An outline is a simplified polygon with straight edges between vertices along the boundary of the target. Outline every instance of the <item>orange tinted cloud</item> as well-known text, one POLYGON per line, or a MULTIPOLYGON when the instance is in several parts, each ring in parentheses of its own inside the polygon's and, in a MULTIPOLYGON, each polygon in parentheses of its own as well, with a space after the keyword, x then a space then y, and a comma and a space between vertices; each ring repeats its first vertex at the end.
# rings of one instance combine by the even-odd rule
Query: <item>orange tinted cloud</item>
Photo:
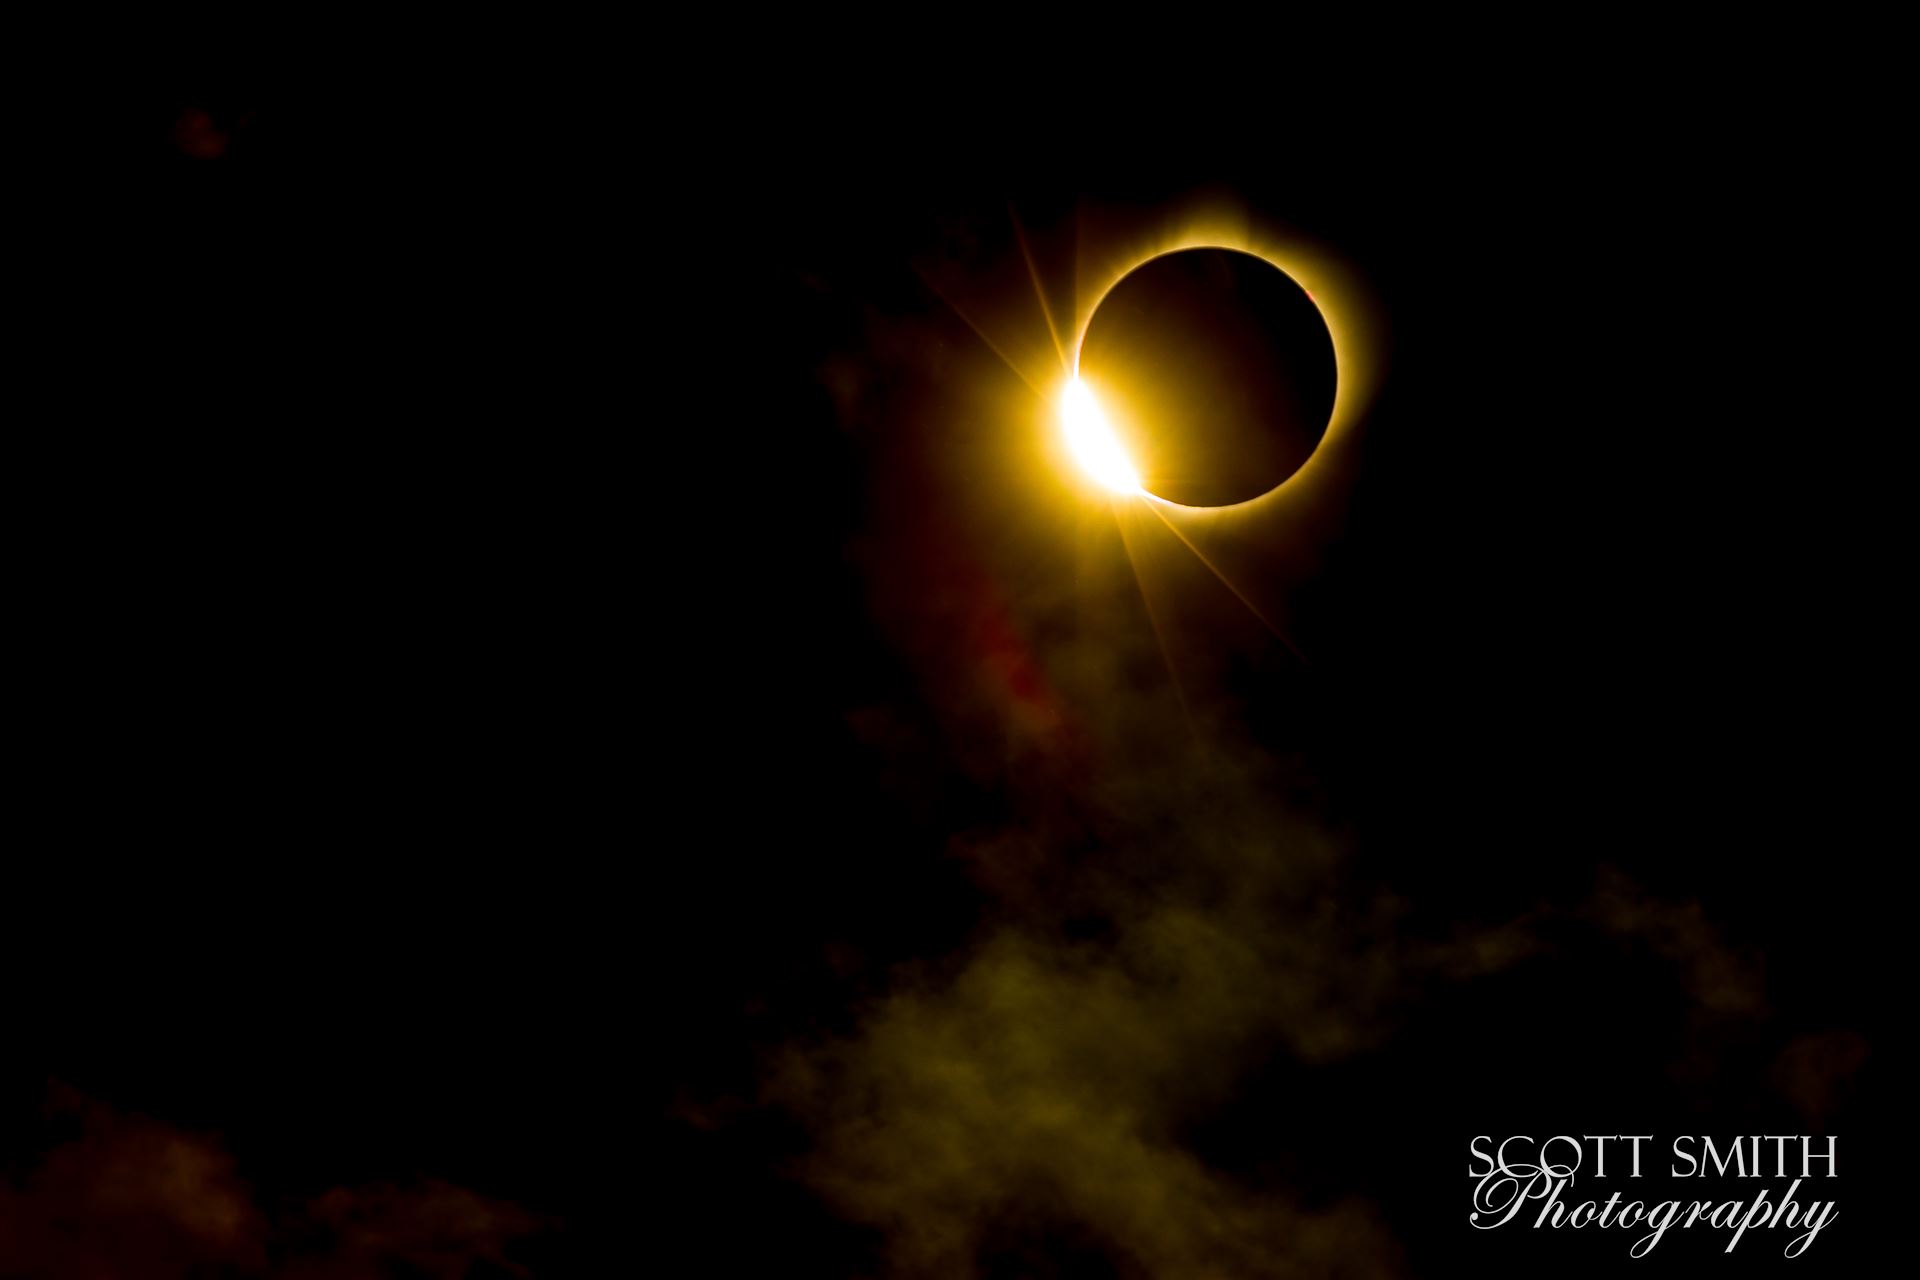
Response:
POLYGON ((109 1280, 178 1280, 211 1273, 288 1280, 354 1280, 392 1275, 395 1265, 433 1280, 458 1280, 484 1264, 490 1273, 527 1274, 508 1257, 509 1243, 551 1225, 527 1209, 444 1182, 335 1188, 305 1203, 271 1212, 240 1173, 233 1157, 216 1138, 117 1109, 56 1085, 47 1101, 50 1118, 73 1132, 20 1177, 0 1182, 0 1273, 14 1280, 83 1276, 109 1280))

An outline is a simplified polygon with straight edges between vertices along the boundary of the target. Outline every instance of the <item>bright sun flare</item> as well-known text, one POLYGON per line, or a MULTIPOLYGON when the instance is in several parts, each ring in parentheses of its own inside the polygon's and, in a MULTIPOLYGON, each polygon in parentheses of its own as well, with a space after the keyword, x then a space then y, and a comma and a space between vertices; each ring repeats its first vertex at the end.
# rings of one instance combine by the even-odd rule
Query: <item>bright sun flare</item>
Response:
POLYGON ((1107 489, 1120 494, 1136 494, 1142 491, 1139 477, 1091 391, 1076 375, 1064 387, 1060 402, 1060 414, 1067 442, 1076 460, 1091 477, 1107 489))

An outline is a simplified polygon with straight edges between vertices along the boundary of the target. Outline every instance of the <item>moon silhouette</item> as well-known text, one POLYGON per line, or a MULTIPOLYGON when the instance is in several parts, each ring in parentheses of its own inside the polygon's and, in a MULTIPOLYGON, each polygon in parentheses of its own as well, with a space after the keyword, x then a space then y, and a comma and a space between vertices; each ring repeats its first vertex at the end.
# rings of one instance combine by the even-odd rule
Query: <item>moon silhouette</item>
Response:
POLYGON ((1335 398, 1337 371, 1332 334, 1314 301, 1298 283, 1270 261, 1250 253, 1224 248, 1193 248, 1153 257, 1120 280, 1099 302, 1081 337, 1075 372, 1098 394, 1100 406, 1147 494, 1187 506, 1227 506, 1259 497, 1283 483, 1307 462, 1327 430, 1335 398))

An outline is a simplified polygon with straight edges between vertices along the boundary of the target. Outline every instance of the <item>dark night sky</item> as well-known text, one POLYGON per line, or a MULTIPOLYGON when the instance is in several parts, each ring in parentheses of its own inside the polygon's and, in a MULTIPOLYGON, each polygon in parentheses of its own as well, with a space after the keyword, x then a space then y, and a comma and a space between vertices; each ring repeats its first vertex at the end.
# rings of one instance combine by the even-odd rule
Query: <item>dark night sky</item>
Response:
MULTIPOLYGON (((116 116, 94 198, 61 234, 39 352, 60 393, 43 401, 22 682, 35 705, 5 938, 13 989, 0 1142, 0 1275, 233 1275, 887 1274, 1158 1275, 1191 1263, 1173 1162, 1150 1229, 1098 1212, 1101 1151, 979 1131, 1031 1117, 996 1089, 949 1113, 960 1137, 916 1146, 927 1054, 1082 1105, 1139 1102, 1156 1148, 1189 1157, 1224 1202, 1321 1222, 1277 1229, 1305 1274, 1612 1273, 1622 1236, 1471 1234, 1459 1165, 1477 1132, 1843 1133, 1845 1220, 1801 1262, 1851 1271, 1893 1200, 1887 866, 1895 856, 1892 464, 1890 170, 1867 103, 1752 86, 1521 111, 1495 94, 1412 112, 1381 82, 1315 114, 1158 92, 1062 131, 935 76, 860 77, 796 65, 688 94, 627 96, 618 77, 329 98, 265 84, 178 84, 116 116), (1011 207, 1061 299, 1089 207, 1126 219, 1222 199, 1319 239, 1369 283, 1392 330, 1385 380, 1354 438, 1339 516, 1313 548, 1241 544, 1239 564, 1271 568, 1303 666, 1192 567, 1166 571, 1199 727, 1185 724, 1156 657, 1102 507, 1035 476, 1018 383, 928 280, 1007 260, 1011 207), (1243 978, 1139 972, 1169 903, 1258 959, 1243 978), (987 1041, 1022 1031, 991 995, 1018 987, 1090 1012, 1017 1073, 987 1041), (930 1224, 960 1233, 958 1253, 921 1253, 930 1224), (119 1200, 95 1194, 112 1168, 136 1170, 119 1200), (981 1164, 937 1181, 934 1156, 981 1164)), ((1717 1246, 1676 1232, 1647 1265, 1677 1272, 1717 1246)), ((1751 1242, 1740 1266, 1780 1266, 1773 1243, 1751 1242)))

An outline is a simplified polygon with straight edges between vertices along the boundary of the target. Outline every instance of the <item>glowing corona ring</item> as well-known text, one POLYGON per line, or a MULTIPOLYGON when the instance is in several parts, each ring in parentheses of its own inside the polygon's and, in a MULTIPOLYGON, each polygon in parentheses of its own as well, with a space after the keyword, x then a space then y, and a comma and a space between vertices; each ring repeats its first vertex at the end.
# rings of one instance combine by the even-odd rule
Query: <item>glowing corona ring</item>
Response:
POLYGON ((1089 271, 1083 262, 1082 277, 1104 280, 1076 317, 1069 375, 1059 395, 1058 417, 1068 450, 1079 467, 1104 489, 1118 496, 1133 496, 1196 515, 1246 511, 1274 499, 1302 476, 1319 470, 1321 458, 1363 411, 1376 387, 1380 363, 1373 304, 1358 281, 1330 253, 1305 240, 1245 229, 1223 230, 1219 219, 1188 224, 1110 257, 1106 270, 1089 271), (1131 273, 1162 256, 1194 249, 1217 249, 1241 252, 1263 260, 1297 283, 1319 312, 1332 340, 1335 369, 1334 404, 1318 445, 1296 472, 1262 495, 1225 506, 1191 507, 1148 493, 1099 404, 1097 388, 1089 387, 1080 377, 1080 354, 1091 320, 1108 294, 1131 273))

